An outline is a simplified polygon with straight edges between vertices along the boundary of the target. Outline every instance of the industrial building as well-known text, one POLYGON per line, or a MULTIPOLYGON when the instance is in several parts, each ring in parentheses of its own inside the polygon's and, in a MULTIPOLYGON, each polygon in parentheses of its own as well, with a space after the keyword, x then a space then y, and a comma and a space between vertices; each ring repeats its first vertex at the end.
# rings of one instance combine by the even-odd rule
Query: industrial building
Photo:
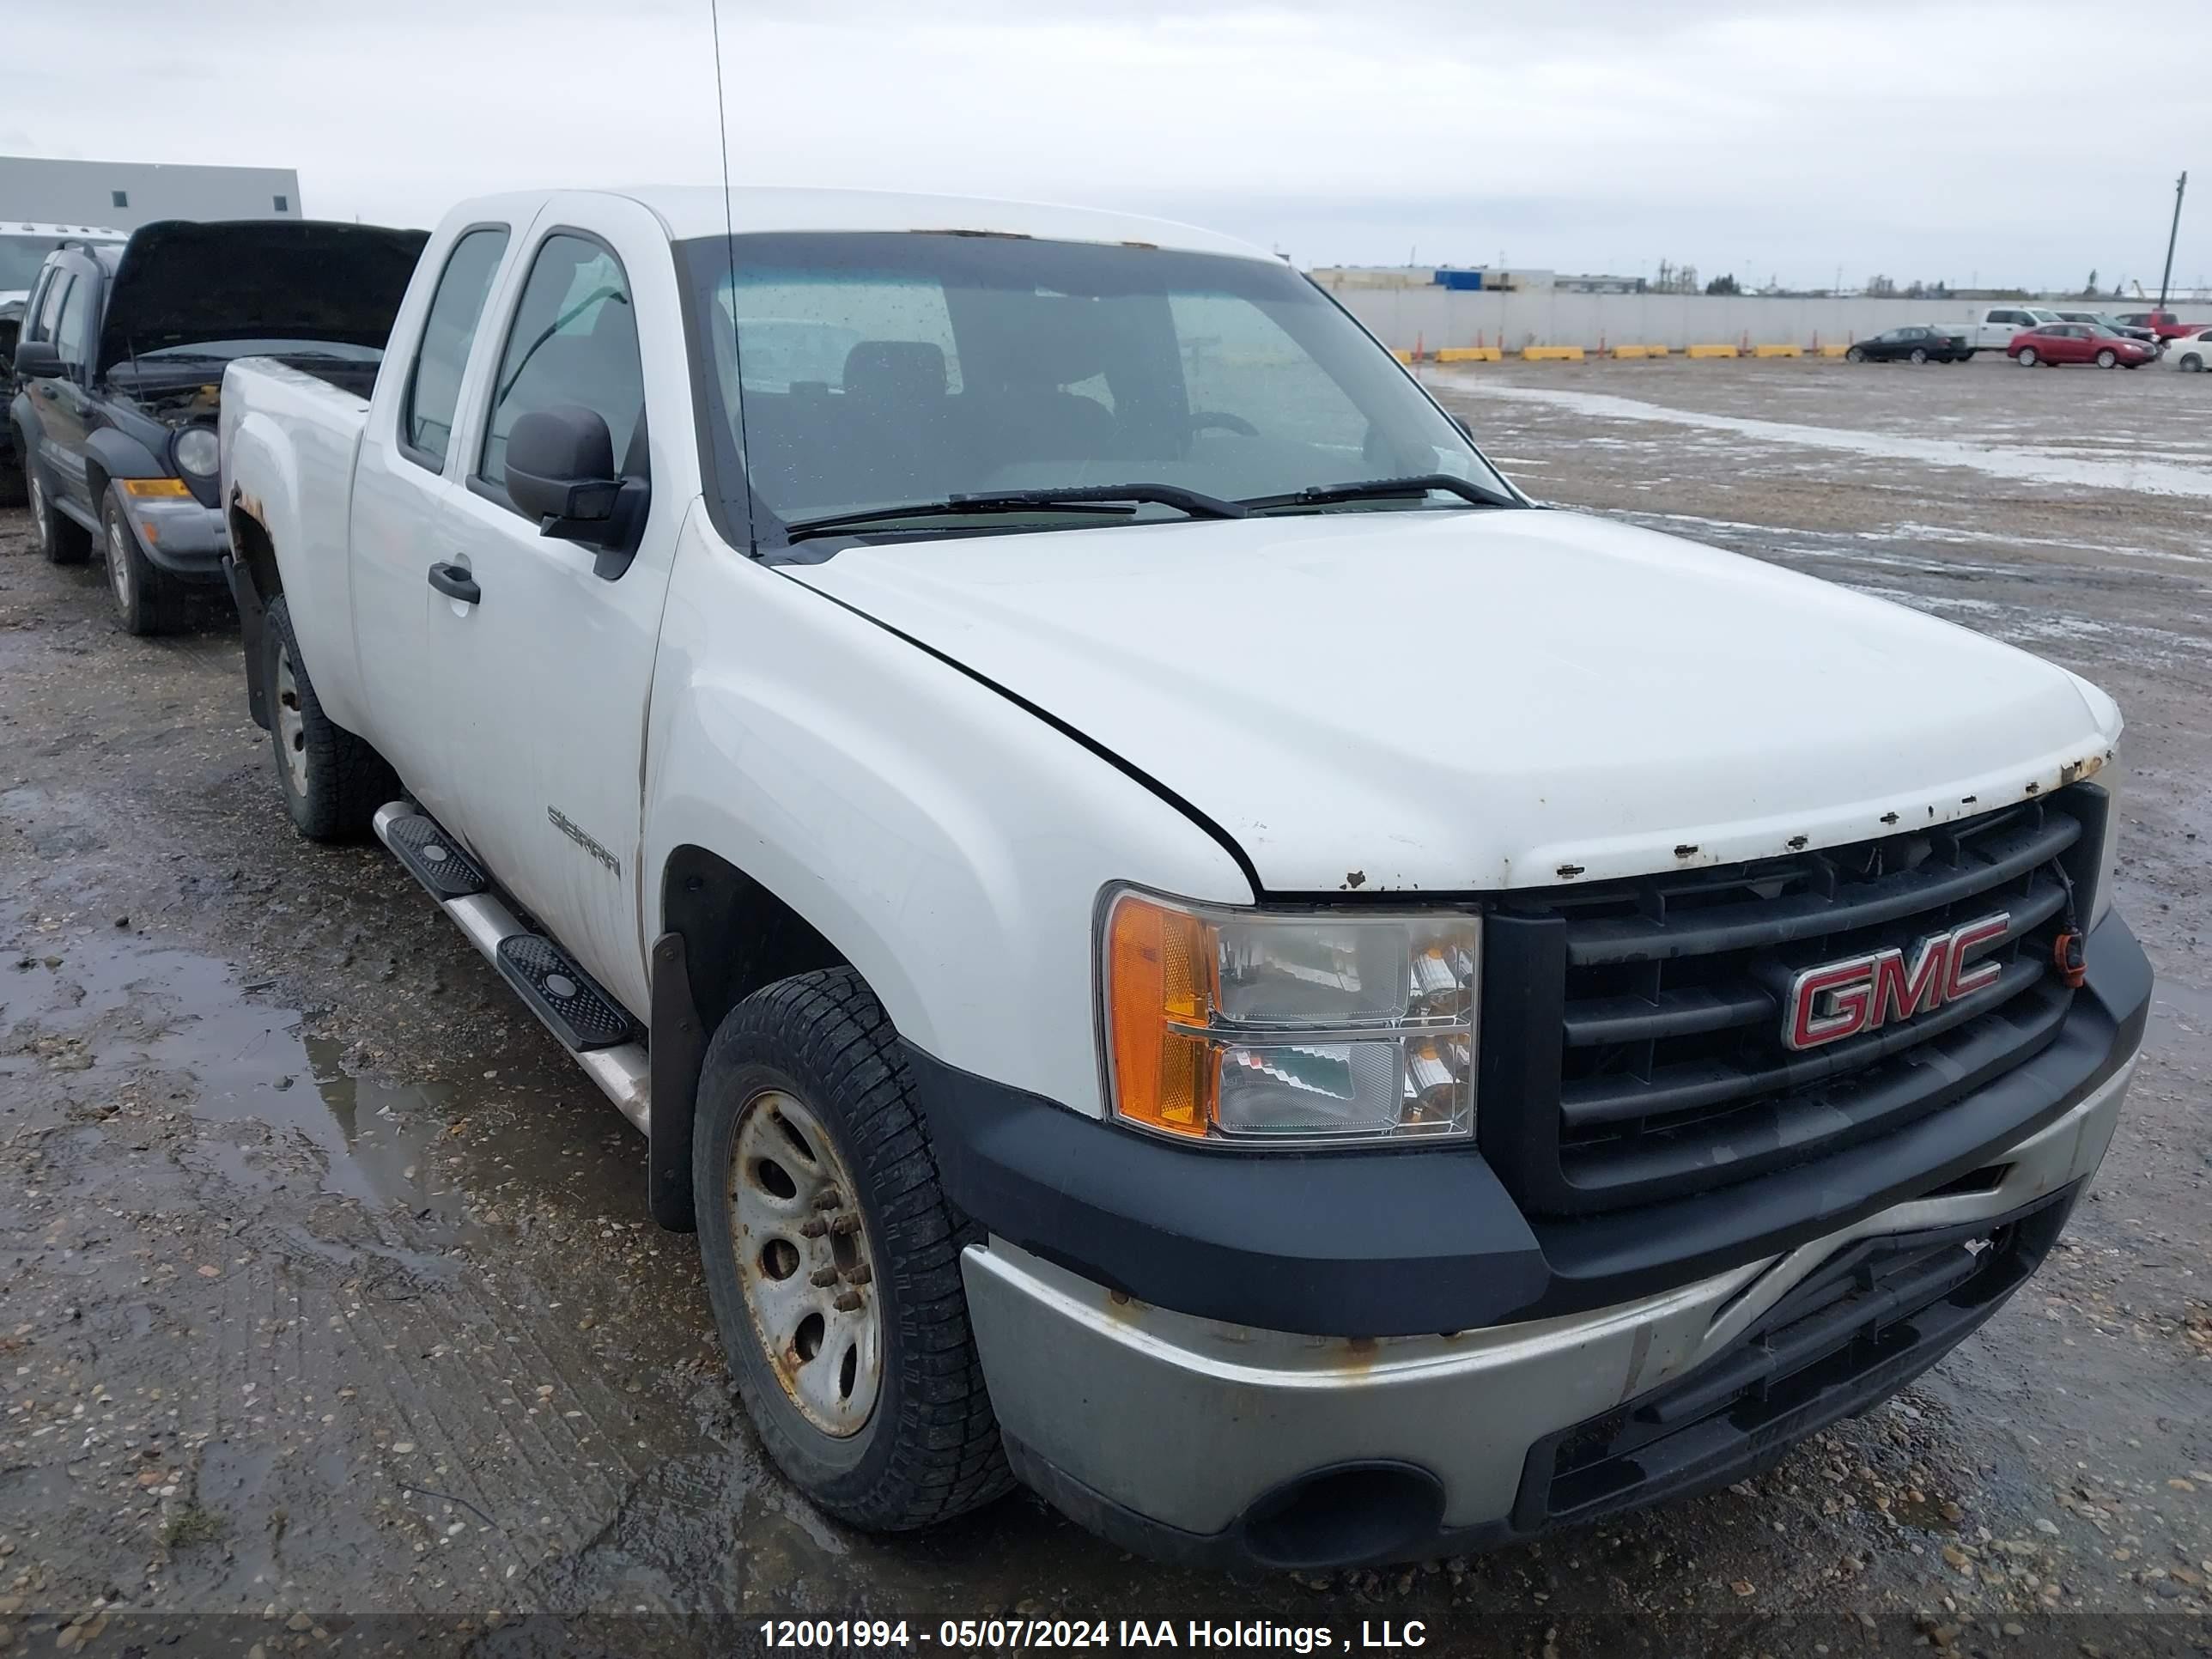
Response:
POLYGON ((0 222, 97 225, 127 231, 158 219, 300 218, 303 216, 297 172, 291 168, 210 166, 0 156, 0 222))

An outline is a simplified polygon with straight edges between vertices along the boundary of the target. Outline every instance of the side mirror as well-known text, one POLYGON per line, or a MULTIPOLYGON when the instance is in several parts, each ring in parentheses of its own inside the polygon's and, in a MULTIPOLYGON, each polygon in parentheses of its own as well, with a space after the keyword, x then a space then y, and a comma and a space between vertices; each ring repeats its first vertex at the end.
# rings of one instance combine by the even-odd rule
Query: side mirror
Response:
POLYGON ((1470 423, 1465 416, 1455 414, 1450 417, 1455 427, 1471 442, 1474 441, 1474 434, 1470 423))
POLYGON ((71 372, 51 341, 21 342, 17 346, 15 359, 15 373, 23 379, 67 379, 71 372))
POLYGON ((510 500, 520 511, 539 521, 541 535, 600 549, 597 574, 609 580, 622 574, 635 548, 649 501, 649 485, 642 479, 622 477, 617 471, 610 431, 600 414, 579 405, 562 405, 520 416, 509 434, 505 458, 505 484, 510 500))

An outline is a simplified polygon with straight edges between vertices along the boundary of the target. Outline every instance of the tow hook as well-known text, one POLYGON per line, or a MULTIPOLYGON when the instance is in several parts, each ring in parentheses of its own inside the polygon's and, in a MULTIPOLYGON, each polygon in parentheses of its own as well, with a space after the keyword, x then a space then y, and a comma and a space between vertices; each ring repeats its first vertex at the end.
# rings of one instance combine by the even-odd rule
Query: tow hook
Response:
POLYGON ((2085 983, 2087 972, 2084 936, 2078 931, 2069 929, 2060 933, 2055 939, 2052 948, 2052 958, 2064 983, 2070 988, 2079 988, 2085 983))

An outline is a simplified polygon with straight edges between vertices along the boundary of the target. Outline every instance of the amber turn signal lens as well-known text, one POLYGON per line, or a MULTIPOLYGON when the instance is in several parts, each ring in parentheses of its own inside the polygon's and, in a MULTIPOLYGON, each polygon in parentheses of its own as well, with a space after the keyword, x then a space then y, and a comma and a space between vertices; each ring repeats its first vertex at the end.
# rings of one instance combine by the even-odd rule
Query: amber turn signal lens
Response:
POLYGON ((1216 944, 1213 927, 1194 915, 1125 894, 1115 903, 1108 928, 1109 1014, 1117 1110, 1122 1117, 1170 1133, 1203 1138, 1212 1121, 1218 1081, 1217 1046, 1202 1035, 1177 1027, 1205 1024, 1216 1001, 1216 944))
POLYGON ((137 499, 189 497, 189 489, 181 480, 174 478, 131 478, 117 481, 125 493, 137 499))

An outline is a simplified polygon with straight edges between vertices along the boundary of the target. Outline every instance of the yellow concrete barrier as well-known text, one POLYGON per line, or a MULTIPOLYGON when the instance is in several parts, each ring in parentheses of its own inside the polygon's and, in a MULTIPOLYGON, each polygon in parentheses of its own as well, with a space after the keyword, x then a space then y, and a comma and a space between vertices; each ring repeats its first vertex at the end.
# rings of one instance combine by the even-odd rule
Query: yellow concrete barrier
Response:
POLYGON ((1585 349, 1579 346, 1532 346, 1524 349, 1521 355, 1526 361, 1584 361, 1585 349))
POLYGON ((1664 357, 1669 355, 1669 348, 1663 344, 1625 344, 1613 347, 1610 355, 1618 359, 1637 359, 1664 357))
POLYGON ((1753 348, 1754 356, 1760 358, 1796 358, 1802 356, 1802 349, 1795 343, 1779 344, 1761 343, 1753 348))
POLYGON ((1503 354, 1499 348, 1486 346, 1472 347, 1441 348, 1434 354, 1436 362, 1445 363, 1468 362, 1501 362, 1503 354))
POLYGON ((1411 366, 1414 362, 1412 351, 1406 349, 1393 349, 1392 356, 1402 365, 1411 366))
POLYGON ((1850 349, 1849 344, 1840 343, 1823 343, 1818 349, 1819 356, 1827 358, 1839 358, 1846 356, 1850 349))
POLYGON ((1740 355, 1738 346, 1733 343, 1705 343, 1690 345, 1686 349, 1686 356, 1692 358, 1735 358, 1740 355))

